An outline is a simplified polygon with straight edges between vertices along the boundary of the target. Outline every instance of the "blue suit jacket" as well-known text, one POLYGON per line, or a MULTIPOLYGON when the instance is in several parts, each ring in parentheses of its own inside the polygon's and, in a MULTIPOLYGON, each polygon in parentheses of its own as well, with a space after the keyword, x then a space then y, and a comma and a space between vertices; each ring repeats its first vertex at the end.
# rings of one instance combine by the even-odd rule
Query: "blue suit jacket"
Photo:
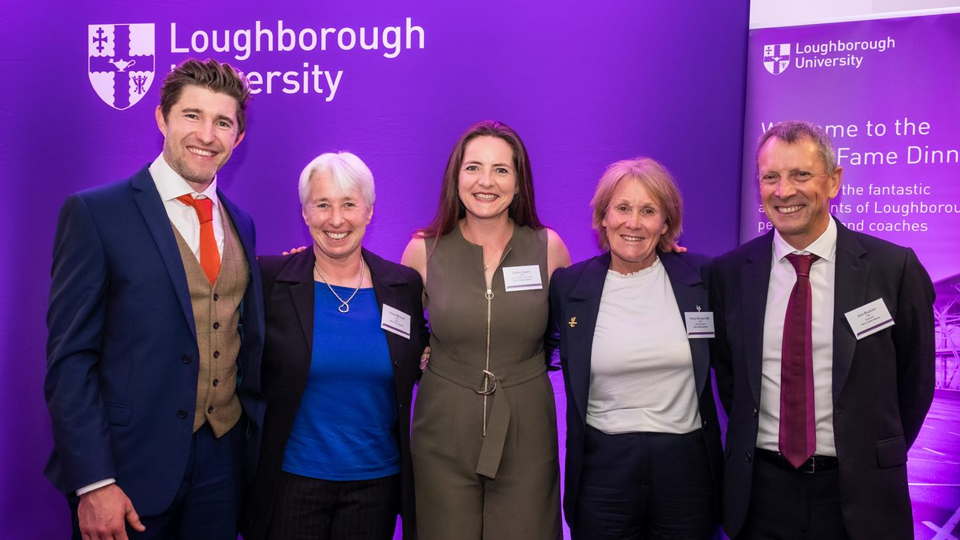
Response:
MULTIPOLYGON (((605 280, 612 256, 607 253, 556 271, 551 278, 550 296, 551 326, 560 336, 559 348, 567 399, 567 429, 564 496, 564 511, 568 524, 573 526, 582 468, 593 339, 605 280), (576 317, 576 324, 571 327, 571 320, 576 317)), ((690 346, 703 435, 705 439, 714 485, 704 487, 715 490, 716 517, 719 522, 719 500, 722 481, 723 461, 719 427, 710 377, 710 360, 708 339, 690 339, 690 346)), ((700 255, 657 252, 669 278, 680 312, 710 311, 706 278, 708 274, 709 258, 700 255)))
MULTIPOLYGON (((914 538, 906 471, 907 451, 917 437, 934 394, 934 355, 933 288, 929 277, 912 250, 848 229, 837 221, 837 233, 833 338, 833 422, 840 477, 840 502, 847 534, 853 539, 914 538), (881 298, 895 320, 895 325, 858 341, 845 318, 845 313, 881 298)), ((726 447, 723 523, 728 536, 737 537, 749 510, 755 446, 757 440, 760 399, 764 318, 772 258, 772 231, 714 260, 711 282, 711 301, 715 312, 717 336, 712 351, 721 399, 729 418, 726 447)))
MULTIPOLYGON (((159 513, 170 505, 183 478, 191 445, 198 376, 198 347, 186 275, 171 224, 147 167, 129 179, 69 196, 61 211, 53 251, 52 279, 48 315, 47 372, 44 389, 52 420, 55 447, 44 472, 55 487, 65 494, 102 479, 114 477, 142 516, 159 513)), ((260 359, 263 343, 263 306, 259 272, 254 249, 255 233, 252 219, 217 192, 240 237, 251 273, 241 310, 238 394, 247 420, 247 470, 251 477, 256 465, 264 407, 260 389, 260 359)))

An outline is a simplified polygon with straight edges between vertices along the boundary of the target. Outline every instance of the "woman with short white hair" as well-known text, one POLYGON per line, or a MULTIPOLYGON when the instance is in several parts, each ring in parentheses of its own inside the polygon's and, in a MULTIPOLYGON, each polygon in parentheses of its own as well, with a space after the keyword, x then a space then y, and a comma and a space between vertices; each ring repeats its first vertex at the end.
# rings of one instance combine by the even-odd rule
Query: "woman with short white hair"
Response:
POLYGON ((372 219, 375 195, 372 172, 356 155, 343 152, 322 154, 304 168, 298 185, 303 217, 313 239, 313 247, 285 257, 261 257, 266 334, 262 365, 262 383, 267 405, 260 463, 247 502, 242 536, 248 540, 340 539, 347 540, 386 540, 393 537, 398 512, 402 515, 405 538, 414 538, 415 522, 412 468, 409 447, 411 393, 419 372, 419 360, 428 340, 421 300, 423 285, 417 272, 379 257, 361 246, 366 227, 372 219))

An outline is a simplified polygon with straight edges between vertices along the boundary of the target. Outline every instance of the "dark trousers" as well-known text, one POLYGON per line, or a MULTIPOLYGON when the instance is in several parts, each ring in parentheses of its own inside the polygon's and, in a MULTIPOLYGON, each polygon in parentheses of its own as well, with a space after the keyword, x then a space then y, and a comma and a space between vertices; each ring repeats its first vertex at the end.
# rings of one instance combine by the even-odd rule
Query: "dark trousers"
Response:
POLYGON ((835 469, 808 473, 789 470, 760 459, 755 459, 749 509, 743 528, 737 540, 757 539, 770 540, 849 540, 842 519, 839 489, 839 470, 835 469))
MULTIPOLYGON (((140 518, 147 530, 141 534, 127 526, 127 534, 131 540, 175 539, 180 540, 236 540, 243 485, 243 462, 246 422, 242 417, 237 425, 219 439, 215 437, 208 424, 204 424, 193 436, 190 454, 181 485, 171 506, 160 515, 146 516, 140 513, 140 518)), ((79 499, 74 495, 68 498, 73 518, 73 540, 81 540, 77 512, 79 499)), ((118 479, 119 488, 123 489, 123 479, 118 479)))
POLYGON ((576 510, 576 519, 571 532, 573 538, 579 540, 674 539, 693 540, 710 538, 717 529, 717 511, 714 486, 703 436, 700 430, 688 434, 638 433, 608 435, 588 426, 585 435, 583 466, 576 510))
POLYGON ((332 481, 309 478, 281 471, 277 497, 267 536, 270 540, 387 540, 393 538, 400 506, 400 485, 399 474, 377 479, 357 481, 332 481))

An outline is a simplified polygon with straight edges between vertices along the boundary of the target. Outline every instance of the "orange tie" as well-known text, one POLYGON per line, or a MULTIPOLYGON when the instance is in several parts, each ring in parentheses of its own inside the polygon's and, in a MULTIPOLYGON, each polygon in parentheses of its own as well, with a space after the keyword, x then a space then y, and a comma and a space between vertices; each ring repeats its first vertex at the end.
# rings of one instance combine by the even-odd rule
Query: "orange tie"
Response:
POLYGON ((203 270, 211 284, 215 283, 220 269, 220 257, 213 229, 213 204, 210 198, 194 198, 189 193, 176 199, 194 208, 198 216, 200 227, 200 263, 203 270))

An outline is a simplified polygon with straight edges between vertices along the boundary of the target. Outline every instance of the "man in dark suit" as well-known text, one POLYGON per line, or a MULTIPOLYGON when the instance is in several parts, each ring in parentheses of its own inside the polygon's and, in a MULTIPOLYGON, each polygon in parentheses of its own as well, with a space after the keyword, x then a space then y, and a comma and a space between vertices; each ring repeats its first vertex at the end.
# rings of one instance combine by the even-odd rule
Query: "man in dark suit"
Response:
POLYGON ((760 140, 757 158, 763 210, 776 229, 715 260, 711 283, 711 304, 716 316, 716 337, 712 351, 721 399, 728 414, 723 523, 731 538, 851 539, 914 538, 906 468, 907 452, 917 436, 932 400, 934 383, 934 291, 929 277, 912 250, 848 229, 830 216, 830 201, 839 194, 842 174, 830 140, 820 128, 805 122, 785 122, 771 128, 760 140))
POLYGON ((252 476, 257 458, 263 406, 259 384, 263 329, 262 295, 254 248, 255 233, 252 220, 216 189, 216 174, 243 138, 249 85, 231 66, 213 61, 187 60, 165 78, 155 118, 164 137, 163 154, 128 180, 70 195, 61 212, 54 247, 48 322, 49 331, 45 393, 52 420, 55 447, 45 472, 52 483, 67 496, 73 514, 74 538, 194 538, 235 540, 245 471, 252 476))

